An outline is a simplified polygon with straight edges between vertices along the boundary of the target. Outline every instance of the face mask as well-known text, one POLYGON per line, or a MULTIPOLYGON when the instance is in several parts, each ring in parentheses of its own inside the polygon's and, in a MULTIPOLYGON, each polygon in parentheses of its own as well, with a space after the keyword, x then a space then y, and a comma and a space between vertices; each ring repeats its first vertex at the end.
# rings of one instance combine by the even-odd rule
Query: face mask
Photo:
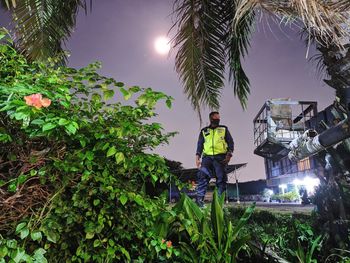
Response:
POLYGON ((220 122, 220 119, 212 119, 210 122, 212 126, 218 126, 220 122))

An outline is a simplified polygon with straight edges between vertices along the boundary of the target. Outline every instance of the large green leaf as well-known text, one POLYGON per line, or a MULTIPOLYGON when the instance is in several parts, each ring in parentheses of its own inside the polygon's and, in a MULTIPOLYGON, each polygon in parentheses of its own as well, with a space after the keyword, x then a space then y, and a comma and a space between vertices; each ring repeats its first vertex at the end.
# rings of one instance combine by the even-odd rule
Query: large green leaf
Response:
POLYGON ((312 241, 312 244, 310 250, 307 252, 306 257, 306 262, 310 262, 311 263, 313 259, 312 258, 313 254, 315 250, 320 244, 322 241, 322 235, 319 235, 316 239, 312 241))
POLYGON ((213 228, 214 236, 218 244, 218 249, 221 250, 222 248, 222 243, 223 233, 225 225, 224 218, 223 207, 220 201, 220 197, 218 195, 217 189, 215 189, 213 196, 213 198, 211 208, 211 223, 213 228))
POLYGON ((245 225, 246 225, 248 220, 254 211, 255 207, 255 203, 254 203, 246 209, 243 215, 239 220, 237 225, 234 227, 233 234, 232 234, 234 239, 236 239, 240 231, 243 227, 245 225))
POLYGON ((200 256, 197 253, 196 249, 192 248, 190 245, 185 242, 179 242, 180 246, 184 249, 185 255, 183 255, 185 259, 187 259, 188 262, 192 262, 195 263, 199 262, 199 260, 200 256))

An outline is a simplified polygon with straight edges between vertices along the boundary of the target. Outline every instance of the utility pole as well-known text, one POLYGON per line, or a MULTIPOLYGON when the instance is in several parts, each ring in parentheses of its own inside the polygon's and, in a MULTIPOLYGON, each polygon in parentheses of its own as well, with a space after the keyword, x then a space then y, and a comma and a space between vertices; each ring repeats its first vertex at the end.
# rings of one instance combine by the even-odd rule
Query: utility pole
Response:
POLYGON ((238 181, 236 173, 236 169, 235 168, 234 173, 236 182, 236 186, 237 200, 237 204, 241 203, 240 202, 239 197, 239 192, 238 181))

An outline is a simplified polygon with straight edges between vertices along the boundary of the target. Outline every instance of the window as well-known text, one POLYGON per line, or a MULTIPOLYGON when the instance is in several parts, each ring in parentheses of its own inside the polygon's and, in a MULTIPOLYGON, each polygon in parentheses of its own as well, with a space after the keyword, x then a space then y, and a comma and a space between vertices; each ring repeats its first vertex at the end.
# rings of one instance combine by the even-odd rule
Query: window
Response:
POLYGON ((298 171, 301 171, 310 170, 310 160, 308 156, 307 158, 305 158, 301 160, 297 163, 298 167, 298 171))

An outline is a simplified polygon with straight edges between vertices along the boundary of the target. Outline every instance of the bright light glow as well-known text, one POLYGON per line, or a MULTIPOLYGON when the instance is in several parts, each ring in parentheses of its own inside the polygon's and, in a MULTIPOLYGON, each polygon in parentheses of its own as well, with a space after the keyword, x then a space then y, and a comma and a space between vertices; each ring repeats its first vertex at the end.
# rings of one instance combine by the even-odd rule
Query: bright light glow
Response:
POLYGON ((303 185, 303 182, 301 180, 297 179, 296 178, 293 182, 293 184, 297 186, 302 185, 303 185))
POLYGON ((320 180, 318 178, 314 178, 306 177, 304 179, 304 184, 307 190, 307 192, 311 194, 314 193, 315 187, 319 185, 320 184, 320 180))
POLYGON ((267 192, 270 196, 274 194, 273 190, 269 189, 268 188, 267 192))
POLYGON ((161 37, 157 37, 154 42, 154 47, 157 53, 161 55, 167 55, 170 50, 170 39, 164 36, 159 36, 161 37))
POLYGON ((315 187, 319 185, 320 183, 319 179, 317 178, 311 178, 307 176, 302 180, 296 179, 293 182, 293 183, 298 189, 298 186, 304 186, 309 194, 313 194, 315 190, 315 187))

